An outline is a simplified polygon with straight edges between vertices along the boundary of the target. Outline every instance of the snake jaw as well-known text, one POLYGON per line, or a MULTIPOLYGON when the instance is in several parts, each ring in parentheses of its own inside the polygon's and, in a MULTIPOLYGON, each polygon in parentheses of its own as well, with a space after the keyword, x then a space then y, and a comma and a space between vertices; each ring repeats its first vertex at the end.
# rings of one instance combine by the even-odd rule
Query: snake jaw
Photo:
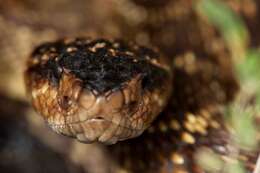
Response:
POLYGON ((43 45, 37 48, 28 62, 28 68, 25 74, 28 93, 31 95, 33 105, 37 111, 41 114, 48 124, 55 132, 76 138, 80 141, 86 143, 99 142, 107 144, 113 144, 120 141, 138 136, 145 130, 163 109, 170 95, 170 85, 166 85, 172 79, 169 70, 165 67, 170 67, 162 57, 157 57, 152 50, 134 45, 127 45, 121 42, 114 42, 84 39, 65 41, 59 41, 43 45))

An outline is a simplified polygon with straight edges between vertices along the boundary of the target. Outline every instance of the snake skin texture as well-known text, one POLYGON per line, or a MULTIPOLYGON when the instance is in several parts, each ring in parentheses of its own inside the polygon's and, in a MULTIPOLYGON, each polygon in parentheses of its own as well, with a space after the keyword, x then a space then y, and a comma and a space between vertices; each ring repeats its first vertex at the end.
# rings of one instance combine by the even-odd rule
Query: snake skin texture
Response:
POLYGON ((29 60, 28 64, 28 68, 25 75, 27 83, 28 92, 31 96, 34 107, 47 121, 51 128, 57 132, 69 136, 75 137, 80 141, 88 143, 97 141, 108 144, 114 144, 119 140, 123 140, 139 136, 150 124, 165 106, 170 96, 171 86, 166 83, 171 81, 171 68, 164 59, 158 56, 153 50, 131 43, 127 44, 121 41, 110 42, 106 40, 95 40, 80 38, 82 39, 63 40, 52 43, 46 43, 36 48, 29 60))
MULTIPOLYGON (((166 0, 154 0, 152 4, 147 0, 108 0, 109 8, 100 10, 104 2, 92 1, 72 3, 58 1, 59 8, 54 7, 54 1, 48 4, 48 0, 39 2, 27 0, 21 1, 9 0, 6 8, 1 1, 0 9, 3 10, 0 19, 0 34, 4 39, 0 42, 3 47, 0 52, 4 59, 16 59, 12 63, 8 64, 21 73, 21 64, 23 60, 36 45, 68 35, 84 35, 96 37, 121 38, 134 41, 142 45, 157 46, 160 53, 156 56, 146 51, 149 57, 158 56, 166 61, 165 66, 151 61, 152 65, 164 70, 168 75, 169 67, 174 81, 168 80, 165 85, 160 83, 160 87, 172 87, 172 94, 167 106, 163 110, 154 121, 141 135, 135 138, 117 142, 113 145, 105 146, 109 158, 117 164, 120 173, 207 173, 198 163, 197 153, 201 150, 207 150, 220 156, 222 160, 228 164, 238 160, 242 162, 250 173, 254 169, 257 153, 245 151, 229 143, 231 136, 230 132, 224 123, 224 113, 222 108, 233 100, 239 88, 234 74, 230 56, 223 39, 218 32, 199 15, 193 7, 195 1, 187 0, 180 1, 166 0), (73 21, 70 26, 63 20, 73 21), (46 11, 52 14, 52 17, 46 16, 46 11), (232 156, 234 150, 239 154, 232 156), (37 5, 36 9, 30 8, 37 5)), ((56 132, 66 135, 73 136, 86 143, 96 141, 105 128, 97 129, 98 125, 103 124, 103 116, 93 115, 95 125, 84 125, 80 120, 80 116, 67 116, 68 113, 73 114, 80 104, 80 99, 87 109, 97 95, 105 93, 112 88, 119 89, 114 82, 102 84, 98 79, 86 84, 80 77, 88 76, 77 71, 77 63, 73 64, 70 56, 64 56, 65 61, 58 61, 62 66, 62 76, 55 61, 49 61, 49 58, 61 54, 52 48, 57 48, 56 44, 51 46, 47 44, 37 48, 28 63, 28 66, 44 67, 43 72, 37 71, 27 80, 36 82, 27 82, 28 90, 33 100, 33 105, 56 132), (33 93, 31 86, 38 88, 33 93), (57 116, 50 116, 58 110, 57 116), (64 127, 64 121, 70 122, 64 127), (59 93, 59 100, 54 96, 59 93), (43 50, 46 47, 52 51, 43 50), (93 92, 86 92, 94 88, 93 92), (90 133, 81 133, 86 130, 90 133), (78 98, 83 93, 84 97, 78 98), (95 88, 99 92, 94 92, 95 88), (43 90, 47 94, 42 94, 43 90)), ((252 43, 255 47, 259 46, 259 35, 255 26, 259 26, 258 15, 250 16, 253 12, 249 10, 248 5, 253 3, 246 0, 237 1, 227 0, 231 7, 245 18, 252 36, 252 43)), ((125 132, 114 140, 112 131, 101 143, 111 144, 130 135, 126 130, 120 130, 125 132)), ((135 86, 139 78, 132 78, 134 73, 129 73, 128 78, 118 78, 117 84, 127 82, 128 86, 135 86)), ((87 48, 94 52, 110 41, 105 39, 93 41, 100 44, 93 44, 87 48)), ((76 39, 66 39, 67 48, 63 52, 72 53, 78 48, 69 43, 74 43, 76 39)), ((122 94, 114 94, 118 98, 110 103, 117 108, 122 94)), ((90 73, 99 79, 102 78, 102 73, 90 73)), ((124 54, 131 58, 132 54, 124 50, 124 54)), ((90 153, 83 157, 94 159, 90 153)), ((1 82, 0 86, 6 89, 5 82, 1 82)), ((103 167, 106 163, 101 163, 97 166, 103 167)), ((84 38, 91 42, 96 39, 84 38)), ((19 89, 15 86, 12 93, 19 89)), ((152 52, 157 52, 157 49, 152 48, 152 52)), ((1 78, 6 73, 1 71, 1 78)), ((105 122, 101 127, 108 127, 105 122)), ((104 173, 116 172, 108 170, 104 173)), ((115 52, 113 47, 110 53, 115 52)), ((17 78, 13 77, 15 84, 17 78)), ((60 43, 65 42, 59 39, 60 43)), ((82 120, 87 120, 84 116, 82 120)))
MULTIPOLYGON (((230 142, 230 133, 224 124, 221 95, 214 95, 216 88, 211 86, 213 81, 219 81, 219 74, 214 72, 214 65, 210 64, 212 71, 207 79, 202 77, 206 64, 213 63, 204 59, 200 59, 194 54, 188 52, 174 62, 172 67, 167 66, 166 60, 158 58, 152 49, 141 47, 133 43, 127 44, 121 41, 110 42, 106 40, 93 40, 86 38, 77 39, 67 39, 41 45, 32 54, 28 62, 28 68, 25 75, 29 94, 31 94, 32 102, 36 110, 46 119, 49 126, 58 133, 74 137, 85 143, 99 142, 107 144, 116 144, 108 147, 109 154, 119 163, 122 170, 133 172, 164 172, 203 173, 204 171, 198 164, 196 153, 201 150, 206 149, 221 156, 222 161, 233 159, 246 161, 248 170, 254 170, 254 165, 248 161, 256 156, 246 155, 243 151, 233 146, 230 142), (119 64, 102 61, 106 58, 113 60, 120 59, 119 64), (94 79, 89 78, 85 73, 93 74, 98 73, 94 79), (170 94, 171 98, 164 112, 160 113, 165 106, 170 94), (240 154, 231 157, 233 150, 237 150, 240 154), (171 84, 171 73, 177 74, 171 84), (120 69, 121 74, 113 73, 113 70, 120 69), (181 100, 184 98, 191 101, 187 104, 181 100), (113 83, 101 83, 114 79, 113 83), (194 64, 194 69, 190 71, 189 66, 194 64), (96 77, 105 76, 97 82, 96 77), (173 85, 173 92, 171 96, 171 87, 173 85), (147 128, 144 134, 137 138, 147 128), (131 101, 137 102, 134 106, 131 101), (174 68, 176 72, 169 71, 174 68), (126 78, 121 80, 121 75, 126 78), (97 83, 92 84, 92 80, 97 83), (85 53, 86 48, 89 52, 85 53), (101 70, 97 67, 102 66, 101 70)), ((234 79, 233 87, 237 85, 234 79)))

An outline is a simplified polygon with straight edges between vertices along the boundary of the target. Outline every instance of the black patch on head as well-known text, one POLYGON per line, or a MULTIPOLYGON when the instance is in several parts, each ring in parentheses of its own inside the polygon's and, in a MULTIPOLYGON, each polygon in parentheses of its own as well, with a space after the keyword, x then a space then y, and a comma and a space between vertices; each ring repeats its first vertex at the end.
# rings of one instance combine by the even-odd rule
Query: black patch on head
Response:
POLYGON ((40 63, 33 66, 28 69, 29 73, 35 73, 41 77, 48 78, 53 83, 58 84, 64 70, 68 71, 83 81, 83 87, 87 88, 91 90, 95 90, 99 93, 103 93, 110 90, 120 88, 125 82, 130 80, 137 75, 141 75, 143 79, 142 84, 143 88, 152 89, 156 86, 161 84, 161 81, 166 78, 167 73, 166 71, 150 63, 149 59, 157 59, 159 55, 152 50, 132 43, 128 44, 122 41, 117 41, 111 42, 103 39, 97 40, 81 39, 77 39, 69 42, 62 40, 51 43, 46 43, 36 48, 32 55, 32 58, 38 58, 40 63), (44 55, 50 57, 46 60, 41 59, 44 55))
POLYGON ((143 7, 150 8, 158 8, 166 6, 170 1, 171 0, 131 0, 138 5, 145 6, 143 7))

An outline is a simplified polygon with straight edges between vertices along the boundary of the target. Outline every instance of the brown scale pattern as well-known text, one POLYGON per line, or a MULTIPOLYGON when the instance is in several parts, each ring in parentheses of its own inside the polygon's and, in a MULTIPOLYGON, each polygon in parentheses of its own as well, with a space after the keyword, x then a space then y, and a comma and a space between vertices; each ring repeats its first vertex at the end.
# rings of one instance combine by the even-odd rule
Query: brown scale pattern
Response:
POLYGON ((228 155, 229 132, 225 128, 223 117, 223 113, 221 109, 222 96, 219 96, 214 93, 223 93, 221 86, 217 89, 221 90, 216 92, 216 88, 210 88, 210 83, 214 81, 217 82, 217 76, 214 75, 214 72, 204 71, 205 64, 208 61, 199 59, 194 55, 194 59, 193 63, 184 64, 186 54, 181 59, 179 63, 175 63, 175 66, 182 75, 175 76, 173 85, 175 89, 170 103, 163 113, 158 116, 159 117, 153 124, 147 132, 140 137, 132 140, 125 141, 113 146, 109 147, 110 152, 119 162, 123 169, 128 172, 169 173, 203 173, 203 171, 194 158, 196 153, 200 148, 204 147, 208 148, 216 153, 223 155, 228 155), (202 77, 206 72, 209 78, 206 80, 202 77), (190 66, 194 66, 194 70, 190 71, 190 66))
MULTIPOLYGON (((215 47, 209 45, 215 45, 213 44, 218 43, 215 48, 220 46, 220 49, 222 44, 221 40, 216 39, 212 39, 211 34, 214 33, 213 36, 215 35, 215 32, 211 30, 213 29, 207 25, 203 27, 205 23, 198 19, 196 14, 194 17, 194 13, 193 10, 190 10, 190 5, 192 1, 188 0, 184 0, 186 1, 172 1, 175 5, 174 4, 176 10, 169 10, 173 13, 176 13, 171 16, 162 17, 159 18, 164 20, 164 25, 159 24, 160 27, 156 27, 149 25, 135 26, 136 28, 133 29, 128 27, 124 30, 128 32, 133 31, 140 34, 134 35, 136 34, 131 34, 127 33, 122 35, 126 36, 126 35, 132 38, 136 37, 137 40, 141 38, 147 38, 147 34, 146 29, 150 30, 149 27, 153 30, 148 32, 148 39, 152 40, 153 43, 158 45, 165 53, 171 57, 175 56, 176 54, 181 53, 181 54, 187 50, 194 50, 195 48, 195 52, 200 53, 204 51, 208 51, 208 47, 215 47), (187 35, 191 34, 194 33, 196 38, 192 39, 194 41, 188 42, 190 41, 187 41, 188 36, 187 35), (204 32, 204 35, 201 34, 200 28, 208 32, 204 32), (174 38, 175 34, 170 34, 173 33, 181 33, 177 35, 177 39, 174 38), (143 29, 145 30, 140 32, 139 28, 143 29), (166 28, 160 26, 167 26, 165 25, 169 26, 166 28), (190 18, 191 19, 195 22, 190 22, 190 18), (190 11, 192 14, 191 16, 189 12, 186 11, 190 11), (151 38, 149 34, 153 34, 151 38), (179 9, 185 9, 183 10, 177 10, 179 9), (165 40, 164 38, 170 38, 165 40), (204 44, 201 44, 203 40, 204 44), (201 26, 198 26, 198 22, 199 24, 201 26), (185 50, 182 49, 185 48, 185 50), (184 17, 179 17, 182 16, 184 17), (176 18, 171 18, 174 17, 176 18), (138 28, 137 30, 135 29, 138 28), (186 28, 188 29, 183 29, 186 28)), ((118 154, 121 156, 122 160, 126 162, 126 158, 129 160, 127 165, 130 165, 129 162, 133 165, 132 166, 128 166, 129 170, 129 171, 138 170, 142 170, 141 172, 146 172, 144 171, 143 171, 145 167, 149 167, 148 171, 150 170, 154 170, 154 172, 159 169, 151 169, 154 168, 162 167, 162 166, 156 162, 152 161, 154 160, 157 161, 158 159, 155 154, 157 150, 158 156, 160 152, 164 151, 164 149, 165 148, 156 146, 155 150, 152 150, 152 152, 147 153, 146 145, 142 144, 143 143, 138 144, 133 141, 133 142, 130 143, 130 148, 129 145, 124 145, 126 149, 126 150, 130 151, 123 154, 118 154), (145 154, 140 154, 144 156, 140 157, 148 160, 144 160, 148 162, 154 166, 150 166, 146 163, 140 165, 142 166, 138 166, 139 160, 139 153, 138 156, 136 150, 131 149, 137 147, 138 148, 139 145, 144 146, 144 148, 140 148, 141 153, 144 151, 145 154), (135 143, 135 145, 134 145, 131 143, 135 143), (126 154, 128 155, 123 155, 126 154)), ((178 72, 177 74, 179 74, 183 76, 183 78, 178 78, 174 85, 176 89, 174 90, 179 91, 183 88, 183 85, 186 86, 192 85, 188 82, 194 77, 188 76, 186 72, 177 68, 176 68, 178 72)), ((173 130, 169 132, 169 136, 167 135, 169 137, 164 137, 163 133, 158 131, 154 134, 159 134, 157 135, 152 135, 148 138, 150 142, 154 141, 156 138, 159 144, 163 143, 167 143, 163 145, 172 145, 172 143, 169 143, 167 140, 170 136, 174 136, 173 130), (162 141, 166 140, 165 142, 162 141)), ((196 89, 191 90, 188 86, 187 93, 185 94, 182 91, 181 93, 185 95, 184 99, 185 102, 185 98, 189 98, 189 94, 196 93, 200 93, 205 91, 206 90, 200 88, 200 82, 197 81, 197 85, 196 89), (200 91, 202 92, 198 92, 198 90, 200 91)), ((200 140, 196 140, 196 142, 199 141, 208 141, 208 142, 204 142, 205 146, 211 146, 212 149, 213 147, 209 143, 210 139, 214 141, 216 143, 220 142, 221 144, 221 141, 217 141, 215 140, 220 138, 215 138, 215 134, 211 136, 201 136, 200 140)), ((259 27, 255 27, 255 23, 259 23, 257 19, 258 14, 257 16, 252 17, 250 21, 249 20, 250 30, 255 34, 253 35, 258 35, 257 28, 259 27)), ((223 72, 225 76, 219 78, 223 80, 227 85, 225 86, 232 86, 232 84, 234 84, 232 77, 232 75, 228 76, 223 72)), ((70 27, 68 28, 67 26, 63 27, 65 23, 60 20, 53 20, 55 24, 57 25, 60 23, 64 24, 60 28, 64 29, 65 27, 67 30, 74 30, 70 27)), ((223 68, 223 62, 217 58, 213 58, 213 61, 217 61, 218 65, 214 64, 213 66, 215 66, 218 70, 220 64, 223 68)), ((193 151, 186 148, 191 148, 189 147, 183 147, 182 151, 181 152, 186 149, 187 149, 185 155, 184 153, 185 158, 191 156, 191 151, 193 151)), ((236 87, 232 88, 232 87, 223 87, 225 91, 225 88, 230 88, 232 89, 228 89, 228 92, 224 92, 224 93, 229 94, 230 92, 230 96, 232 96, 234 92, 236 87)), ((87 17, 81 13, 79 13, 79 16, 75 19, 84 19, 81 21, 87 21, 85 17, 87 17), (84 17, 80 17, 80 16, 84 16, 84 17)), ((257 46, 259 40, 258 37, 253 37, 253 41, 254 43, 253 45, 257 46)), ((167 124, 168 121, 166 121, 166 124, 162 123, 160 123, 163 130, 168 129, 167 124)), ((194 101, 192 101, 195 98, 191 98, 191 100, 189 106, 185 105, 182 104, 182 107, 186 107, 185 108, 189 107, 193 105, 194 101)), ((225 52, 223 56, 222 50, 218 50, 217 53, 221 53, 221 57, 225 57, 221 59, 226 59, 226 54, 225 52)), ((161 163, 169 163, 170 157, 166 157, 161 163)), ((184 113, 176 114, 173 113, 169 115, 171 115, 175 115, 176 119, 178 117, 183 117, 180 115, 184 115, 184 113)), ((253 161, 251 163, 255 160, 254 156, 249 154, 249 159, 253 161)), ((97 27, 89 24, 85 26, 92 26, 88 28, 92 28, 97 29, 97 27)), ((194 114, 201 111, 195 111, 193 110, 198 110, 193 108, 191 112, 194 114)), ((175 159, 179 157, 175 155, 173 155, 174 160, 183 160, 181 159, 175 159)), ((187 165, 190 163, 194 163, 192 161, 189 160, 184 164, 187 165)), ((39 33, 35 39, 38 43, 39 41, 39 33)), ((179 106, 181 106, 181 105, 176 102, 172 105, 179 106)), ((236 5, 238 1, 229 0, 232 2, 236 5)), ((144 134, 144 139, 148 139, 145 136, 149 136, 147 135, 150 133, 144 134)), ((176 150, 171 149, 165 151, 169 152, 174 151, 176 150)), ((18 24, 21 20, 20 19, 16 19, 16 20, 18 24)), ((221 73, 221 69, 224 71, 226 71, 221 68, 217 71, 221 73)), ((7 10, 12 12, 11 8, 6 8, 7 10)), ((14 47, 18 47, 16 41, 14 47)), ((222 96, 220 96, 220 100, 224 100, 222 96)), ((197 97, 197 100, 203 100, 199 97, 197 97)), ((30 21, 31 23, 31 18, 26 16, 30 21)), ((22 45, 26 42, 20 41, 22 45)), ((182 166, 176 166, 176 164, 175 163, 175 167, 184 167, 182 166)), ((39 20, 41 25, 43 20, 39 20)), ((102 22, 99 23, 102 23, 101 28, 104 28, 102 22)), ((198 78, 194 78, 195 79, 191 81, 196 81, 197 79, 198 78)), ((208 110, 204 108, 204 111, 208 112, 208 110)), ((161 172, 166 172, 163 168, 161 172)), ((156 23, 151 20, 153 25, 156 23)), ((158 16, 161 16, 156 14, 159 14, 157 13, 153 13, 158 16)), ((28 26, 28 28, 32 28, 32 26, 28 26)), ((247 5, 248 4, 247 0, 245 0, 247 5)), ((55 13, 58 9, 55 8, 55 13)), ((208 57, 207 55, 205 56, 200 56, 203 57, 208 57)), ((86 15, 88 16, 94 17, 91 15, 86 15)), ((48 18, 47 21, 52 20, 48 18)), ((203 87, 205 83, 206 82, 203 82, 203 87)), ((145 141, 141 140, 140 143, 145 141)), ((82 5, 83 8, 86 5, 82 5)), ((89 12, 89 10, 83 10, 89 12)), ((10 27, 8 27, 8 30, 10 30, 10 27)), ((211 52, 210 55, 212 53, 212 49, 211 48, 211 52)), ((209 63, 210 65, 211 63, 211 59, 209 63)), ((139 138, 135 140, 140 140, 140 138, 139 138)), ((169 118, 171 119, 173 117, 172 116, 169 118)), ((216 49, 213 49, 213 53, 214 51, 216 49)), ((214 86, 218 86, 219 84, 218 84, 214 86)), ((223 133, 219 133, 221 134, 225 133, 224 131, 223 133)), ((196 167, 194 169, 198 170, 196 167)), ((81 27, 79 28, 83 28, 85 27, 81 27)), ((13 34, 11 35, 15 35, 17 34, 13 34)), ((226 68, 230 68, 229 66, 226 68)), ((178 95, 177 93, 177 97, 178 99, 178 95)), ((200 107, 204 107, 206 106, 202 106, 200 107)), ((186 110, 188 109, 184 109, 182 110, 186 110)), ((176 127, 176 123, 172 123, 175 124, 176 127)), ((38 24, 37 27, 39 27, 38 24)), ((221 74, 218 75, 221 76, 221 74)), ((146 0, 141 0, 144 1, 146 0)), ((172 7, 168 8, 169 9, 172 7)), ((21 15, 16 15, 19 16, 21 15)), ((19 51, 14 51, 17 52, 19 51)), ((211 93, 213 92, 208 92, 211 93)), ((180 170, 179 173, 181 172, 180 170)))
POLYGON ((139 19, 144 19, 139 21, 134 26, 132 23, 132 15, 120 15, 124 17, 121 21, 122 33, 129 38, 135 40, 139 43, 150 45, 156 45, 160 51, 176 63, 176 67, 173 72, 175 76, 184 76, 181 78, 175 78, 176 81, 174 86, 177 91, 192 80, 194 90, 188 89, 184 92, 184 96, 190 93, 202 94, 204 98, 196 97, 201 99, 185 101, 187 97, 180 98, 177 100, 183 102, 179 105, 184 105, 188 102, 194 102, 189 104, 191 105, 196 102, 204 99, 211 100, 216 100, 223 103, 232 100, 238 89, 234 76, 233 69, 229 52, 225 43, 219 32, 212 26, 208 24, 196 10, 194 7, 194 1, 190 0, 180 1, 167 1, 166 5, 156 8, 150 8, 143 5, 141 9, 130 0, 125 2, 132 3, 131 5, 123 4, 118 6, 118 13, 121 14, 126 10, 134 9, 140 12, 144 9, 145 13, 140 13, 139 19), (217 98, 212 98, 212 91, 199 89, 200 86, 209 86, 210 83, 213 90, 218 90, 222 94, 217 96, 217 98), (197 67, 193 65, 188 65, 193 63, 194 59, 201 62, 197 67), (183 72, 181 69, 185 64, 188 72, 183 72), (196 75, 188 75, 191 73, 196 75), (123 11, 119 9, 125 9, 123 11))
POLYGON ((257 152, 244 151, 243 149, 239 149, 231 143, 230 134, 224 123, 223 114, 221 106, 217 104, 212 104, 208 105, 204 104, 203 108, 184 110, 183 111, 174 109, 174 104, 170 104, 167 108, 144 134, 140 137, 132 140, 124 141, 109 148, 110 153, 118 162, 122 170, 129 172, 160 173, 205 173, 205 170, 198 164, 197 155, 200 151, 205 149, 218 155, 225 163, 230 164, 235 160, 241 161, 249 172, 253 171, 255 167, 255 162, 257 158, 257 152), (235 156, 232 156, 234 150, 238 150, 239 155, 235 156))
MULTIPOLYGON (((141 3, 142 8, 136 8, 137 11, 144 9, 145 13, 140 13, 144 20, 139 20, 133 25, 131 15, 124 15, 124 19, 121 25, 128 28, 132 26, 131 33, 127 35, 139 42, 158 46, 163 53, 173 59, 174 67, 174 74, 173 93, 171 103, 166 111, 161 114, 150 130, 153 133, 148 132, 138 139, 121 143, 118 150, 117 146, 112 146, 112 152, 116 152, 116 157, 127 172, 182 173, 203 173, 205 172, 196 162, 194 155, 199 148, 207 148, 223 156, 224 160, 231 154, 229 143, 229 138, 230 132, 225 128, 222 111, 217 109, 211 110, 232 100, 237 92, 239 87, 234 76, 229 53, 224 42, 215 28, 206 23, 197 12, 193 8, 193 1, 186 1, 164 1, 164 6, 151 7, 141 3), (195 115, 193 119, 198 119, 198 123, 187 123, 188 115, 195 115), (210 120, 203 116, 211 115, 210 120), (127 153, 131 153, 130 157, 126 157, 127 153)), ((246 164, 246 168, 251 172, 254 168, 254 163, 257 153, 247 156, 246 152, 240 150, 242 158, 236 158, 246 164)), ((129 5, 129 9, 134 8, 133 5, 129 5)), ((119 5, 119 13, 122 12, 119 5)), ((138 6, 140 4, 133 0, 138 6)))
MULTIPOLYGON (((159 118, 154 124, 142 137, 128 141, 122 142, 114 146, 110 147, 112 154, 117 158, 124 169, 130 172, 148 172, 155 173, 159 172, 168 173, 190 172, 203 173, 202 169, 197 165, 194 154, 201 147, 205 147, 216 148, 216 152, 218 152, 218 146, 224 147, 227 142, 226 136, 218 137, 218 140, 214 140, 214 135, 215 137, 219 134, 222 133, 226 134, 220 119, 218 111, 214 110, 199 110, 199 113, 183 112, 173 113, 170 106, 159 118)), ((224 155, 228 153, 220 153, 224 155)))

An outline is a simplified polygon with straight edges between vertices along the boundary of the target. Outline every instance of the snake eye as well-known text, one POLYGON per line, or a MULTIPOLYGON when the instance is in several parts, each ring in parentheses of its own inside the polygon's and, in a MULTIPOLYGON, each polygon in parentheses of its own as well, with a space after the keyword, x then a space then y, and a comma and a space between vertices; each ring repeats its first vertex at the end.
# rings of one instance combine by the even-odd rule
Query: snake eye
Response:
POLYGON ((138 105, 138 101, 132 101, 128 104, 128 108, 129 112, 133 113, 134 111, 135 113, 135 109, 136 110, 138 105))
POLYGON ((132 107, 133 106, 137 104, 139 102, 135 101, 131 101, 128 106, 132 107))

